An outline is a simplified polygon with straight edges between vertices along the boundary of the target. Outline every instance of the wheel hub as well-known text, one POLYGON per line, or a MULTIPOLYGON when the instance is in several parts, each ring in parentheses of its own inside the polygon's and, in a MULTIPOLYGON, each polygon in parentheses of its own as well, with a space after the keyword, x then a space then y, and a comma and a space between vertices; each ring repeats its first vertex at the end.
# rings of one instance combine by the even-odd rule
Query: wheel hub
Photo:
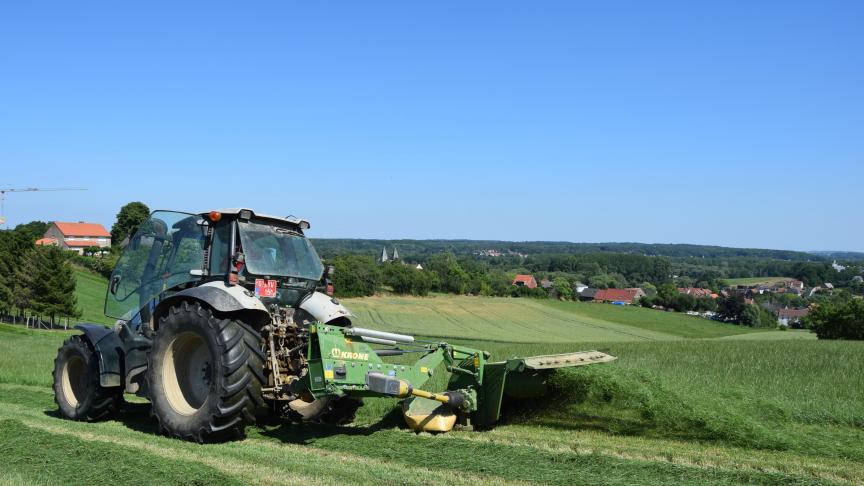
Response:
POLYGON ((174 411, 182 415, 191 415, 197 412, 205 403, 211 387, 213 368, 210 351, 208 345, 197 333, 185 332, 177 335, 170 343, 163 357, 162 374, 162 381, 167 401, 174 411))

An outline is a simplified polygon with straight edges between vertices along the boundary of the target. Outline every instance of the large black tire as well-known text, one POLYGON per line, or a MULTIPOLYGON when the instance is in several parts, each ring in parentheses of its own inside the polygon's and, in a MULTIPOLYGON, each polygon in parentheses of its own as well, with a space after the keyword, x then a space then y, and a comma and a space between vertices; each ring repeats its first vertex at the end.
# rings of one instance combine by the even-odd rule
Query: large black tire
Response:
POLYGON ((347 425, 354 421, 356 415, 356 411, 363 405, 362 399, 345 396, 325 396, 310 402, 306 402, 300 399, 290 402, 289 406, 291 418, 297 421, 337 425, 347 425))
POLYGON ((212 442, 243 437, 246 425, 255 424, 255 413, 264 403, 261 390, 264 379, 264 354, 260 348, 260 334, 251 326, 237 319, 215 315, 210 309, 199 304, 184 301, 171 308, 166 316, 160 319, 148 360, 147 378, 152 409, 162 432, 181 439, 202 442, 212 442))
POLYGON ((88 340, 82 336, 77 335, 68 338, 59 349, 54 364, 53 378, 54 400, 63 416, 72 420, 93 421, 109 418, 116 413, 122 402, 122 389, 118 387, 105 388, 100 385, 99 380, 98 358, 88 340))

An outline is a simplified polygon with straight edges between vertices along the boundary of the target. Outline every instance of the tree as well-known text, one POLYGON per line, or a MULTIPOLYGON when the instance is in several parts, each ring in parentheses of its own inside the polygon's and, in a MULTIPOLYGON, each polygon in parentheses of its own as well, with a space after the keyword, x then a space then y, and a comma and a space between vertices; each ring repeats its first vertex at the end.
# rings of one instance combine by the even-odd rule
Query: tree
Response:
POLYGON ((746 306, 744 296, 737 294, 726 297, 722 297, 718 299, 717 306, 717 311, 719 316, 726 320, 739 322, 746 306))
POLYGON ((573 292, 570 282, 566 278, 562 277, 557 277, 553 282, 553 288, 557 294, 560 299, 568 300, 573 292))
POLYGON ((757 306, 750 304, 752 305, 745 305, 741 312, 740 317, 740 322, 745 325, 752 327, 762 327, 761 322, 759 309, 757 306))
POLYGON ((150 211, 147 205, 141 202, 130 202, 122 207, 117 215, 117 219, 111 229, 112 244, 116 246, 121 244, 127 237, 131 237, 137 229, 139 225, 148 219, 150 211))
POLYGON ((31 248, 21 256, 19 261, 15 268, 12 280, 10 300, 11 307, 23 312, 30 307, 34 294, 34 284, 39 272, 41 259, 40 254, 35 248, 31 248))
POLYGON ((864 340, 864 299, 834 298, 815 307, 804 319, 804 325, 815 333, 819 339, 837 339, 864 340))
POLYGON ((427 260, 426 267, 426 271, 432 272, 437 275, 438 284, 440 291, 457 294, 466 294, 470 288, 471 280, 470 276, 460 265, 455 256, 451 253, 444 253, 435 255, 427 260))
POLYGON ((384 266, 384 283, 391 286, 394 292, 400 294, 408 294, 422 296, 427 295, 435 283, 434 279, 435 274, 430 272, 418 270, 410 266, 398 263, 394 263, 384 266))
POLYGON ((373 257, 360 255, 342 255, 327 261, 334 266, 335 271, 332 279, 336 295, 344 297, 373 296, 381 282, 381 272, 373 257))
POLYGON ((42 238, 50 225, 46 222, 40 221, 32 221, 28 223, 16 225, 14 231, 24 235, 30 241, 34 241, 42 238))
POLYGON ((81 312, 77 307, 77 299, 75 295, 76 281, 71 267, 60 249, 52 246, 33 249, 36 270, 35 277, 30 282, 32 293, 31 308, 40 315, 48 315, 53 323, 57 316, 80 317, 81 312))

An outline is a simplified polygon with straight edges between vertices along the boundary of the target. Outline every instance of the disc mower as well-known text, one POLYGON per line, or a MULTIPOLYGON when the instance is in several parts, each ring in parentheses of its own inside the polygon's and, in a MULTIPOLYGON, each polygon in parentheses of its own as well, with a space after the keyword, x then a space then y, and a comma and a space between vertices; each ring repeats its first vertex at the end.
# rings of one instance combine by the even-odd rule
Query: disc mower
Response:
POLYGON ((59 348, 54 369, 54 398, 63 417, 92 421, 118 413, 124 392, 147 398, 162 433, 199 443, 241 437, 246 426, 267 415, 298 421, 338 424, 350 423, 365 397, 399 397, 407 425, 415 431, 446 432, 456 427, 479 429, 492 427, 498 420, 504 400, 543 396, 549 375, 557 368, 608 362, 616 358, 596 351, 494 360, 487 351, 352 325, 352 313, 329 294, 333 267, 325 268, 304 233, 310 226, 306 220, 257 214, 249 209, 228 209, 195 214, 169 211, 154 211, 128 241, 109 281, 104 314, 118 320, 112 329, 92 323, 75 326, 84 333, 70 338, 59 348), (427 386, 435 373, 447 374, 440 382, 435 392, 427 386), (412 354, 419 357, 412 363, 405 362, 412 354))

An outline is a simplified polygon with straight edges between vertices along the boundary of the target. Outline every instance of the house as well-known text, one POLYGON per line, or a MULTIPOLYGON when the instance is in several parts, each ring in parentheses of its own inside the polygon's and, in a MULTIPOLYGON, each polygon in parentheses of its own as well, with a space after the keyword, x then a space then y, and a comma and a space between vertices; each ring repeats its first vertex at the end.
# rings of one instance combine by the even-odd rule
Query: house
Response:
POLYGON ((578 294, 581 294, 584 290, 588 288, 588 286, 580 282, 576 282, 573 286, 574 291, 578 294))
POLYGON ((809 314, 809 308, 804 308, 798 309, 786 307, 778 310, 778 325, 781 327, 795 327, 800 328, 802 318, 809 314))
POLYGON ((647 294, 640 288, 627 288, 625 289, 599 289, 594 296, 594 302, 621 302, 627 304, 631 304, 647 294))
POLYGON ((68 222, 52 222, 41 239, 36 242, 37 245, 46 245, 57 246, 62 249, 76 252, 82 255, 85 248, 94 247, 106 248, 111 246, 111 235, 102 224, 81 222, 74 223, 68 222))
POLYGON ((587 287, 580 292, 578 292, 578 296, 579 300, 584 301, 593 301, 598 289, 587 287))
POLYGON ((538 285, 534 277, 531 275, 518 274, 513 280, 512 285, 520 286, 524 286, 531 289, 537 288, 538 285))
POLYGON ((803 291, 804 287, 804 285, 803 281, 797 280, 791 280, 787 282, 786 283, 787 288, 792 289, 796 289, 800 291, 803 291))
POLYGON ((709 289, 699 288, 677 288, 678 292, 684 294, 691 295, 698 298, 715 298, 719 297, 709 289))
POLYGON ((540 285, 543 289, 548 289, 552 288, 553 284, 551 280, 544 278, 545 279, 541 280, 540 285))

